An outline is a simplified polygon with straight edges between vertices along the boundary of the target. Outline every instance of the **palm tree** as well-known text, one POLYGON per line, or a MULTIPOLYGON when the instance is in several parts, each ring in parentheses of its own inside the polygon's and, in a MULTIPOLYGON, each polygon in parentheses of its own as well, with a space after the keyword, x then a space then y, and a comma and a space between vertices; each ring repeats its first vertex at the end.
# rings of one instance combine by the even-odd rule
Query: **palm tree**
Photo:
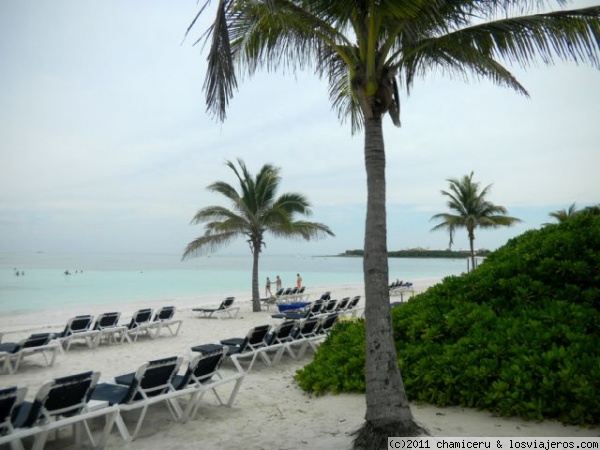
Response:
POLYGON ((230 201, 232 208, 228 209, 221 206, 208 206, 199 210, 192 219, 191 224, 205 223, 205 233, 188 244, 183 254, 183 259, 214 251, 240 237, 246 238, 253 257, 252 281, 253 312, 261 311, 258 277, 259 256, 265 244, 265 235, 269 233, 276 237, 306 239, 318 238, 327 235, 334 236, 333 232, 324 224, 293 219, 296 214, 308 216, 311 214, 310 204, 304 196, 298 193, 285 193, 276 198, 277 190, 281 180, 280 169, 268 164, 264 165, 254 178, 249 172, 244 162, 238 158, 239 171, 232 162, 227 161, 226 165, 232 169, 238 179, 240 186, 239 192, 231 185, 222 181, 218 181, 208 186, 209 190, 223 195, 230 201))
POLYGON ((572 203, 567 209, 559 210, 549 213, 549 216, 555 219, 560 223, 565 221, 580 212, 576 207, 576 203, 572 203))
MULTIPOLYGON (((417 78, 437 69, 446 73, 486 78, 526 95, 526 90, 502 63, 515 62, 525 67, 538 56, 549 65, 557 58, 599 65, 597 56, 600 39, 600 7, 517 16, 545 3, 537 0, 219 0, 214 24, 197 41, 210 41, 207 73, 204 85, 208 110, 220 120, 225 120, 228 103, 237 87, 237 70, 252 75, 259 68, 275 69, 284 67, 288 72, 312 68, 318 76, 328 78, 330 99, 341 120, 349 119, 353 132, 364 130, 364 154, 367 179, 367 211, 363 259, 366 305, 366 421, 355 436, 355 448, 382 448, 387 445, 387 436, 407 436, 422 432, 413 419, 404 390, 393 340, 389 305, 386 208, 385 157, 382 121, 384 115, 389 114, 396 125, 400 126, 400 109, 399 86, 409 90, 417 78)), ((206 0, 188 30, 189 31, 211 2, 206 0)), ((560 6, 564 6, 565 0, 554 0, 560 6)))
POLYGON ((505 207, 496 205, 490 202, 486 198, 491 188, 490 184, 479 192, 479 183, 473 181, 473 171, 471 174, 463 176, 460 180, 452 179, 447 180, 450 184, 449 192, 442 189, 441 193, 449 198, 447 205, 449 209, 455 212, 454 214, 448 213, 435 214, 430 220, 442 220, 431 231, 448 228, 453 233, 456 228, 466 228, 469 240, 471 259, 471 267, 475 269, 475 259, 474 244, 475 236, 474 232, 476 228, 497 228, 501 226, 510 226, 520 221, 520 219, 504 215, 508 212, 505 207))

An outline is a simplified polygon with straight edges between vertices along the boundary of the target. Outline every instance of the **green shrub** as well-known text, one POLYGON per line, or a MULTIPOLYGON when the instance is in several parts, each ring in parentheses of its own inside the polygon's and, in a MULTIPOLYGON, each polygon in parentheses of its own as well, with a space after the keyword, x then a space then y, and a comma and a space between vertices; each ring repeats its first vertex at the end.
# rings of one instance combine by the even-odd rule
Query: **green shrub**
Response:
MULTIPOLYGON (((450 405, 480 408, 505 416, 518 416, 528 419, 554 419, 573 424, 595 424, 600 416, 600 340, 598 334, 600 322, 600 216, 582 213, 563 223, 528 232, 510 241, 503 247, 492 253, 478 269, 463 277, 449 277, 423 294, 392 310, 394 336, 404 383, 409 399, 443 406, 450 405)), ((311 364, 298 372, 297 378, 302 389, 319 394, 330 392, 364 392, 365 337, 364 322, 341 323, 323 344, 311 364)))

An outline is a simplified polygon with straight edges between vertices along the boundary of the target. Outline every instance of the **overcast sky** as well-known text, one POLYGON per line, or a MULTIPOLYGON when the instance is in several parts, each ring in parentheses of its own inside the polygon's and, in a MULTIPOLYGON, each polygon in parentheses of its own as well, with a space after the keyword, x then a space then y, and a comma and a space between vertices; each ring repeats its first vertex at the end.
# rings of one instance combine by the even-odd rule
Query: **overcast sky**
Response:
MULTIPOLYGON (((181 253, 186 244, 204 231, 188 222, 199 208, 224 202, 205 188, 216 180, 236 182, 223 161, 243 158, 253 173, 266 162, 280 167, 283 180, 280 191, 305 193, 313 207, 312 220, 329 224, 337 237, 310 243, 268 239, 267 254, 335 254, 363 246, 366 194, 362 135, 352 136, 348 124, 341 125, 329 104, 327 84, 309 73, 261 74, 242 81, 223 125, 216 122, 205 112, 203 91, 206 49, 191 44, 205 28, 202 24, 184 41, 185 30, 197 11, 197 1, 131 0, 1 0, 0 9, 0 251, 181 253)), ((473 172, 482 186, 493 185, 489 199, 524 221, 509 229, 476 232, 476 248, 496 249, 512 237, 551 221, 547 213, 566 208, 575 201, 580 208, 600 202, 600 71, 589 66, 560 63, 555 67, 535 66, 525 71, 513 66, 514 72, 529 92, 530 99, 486 81, 469 81, 433 76, 416 82, 410 96, 402 93, 402 128, 395 128, 386 116, 384 128, 387 155, 388 249, 393 250, 416 247, 447 248, 448 235, 432 231, 431 215, 447 210, 440 191, 448 186, 447 180, 473 172)), ((246 253, 247 245, 241 239, 222 253, 246 253)), ((466 231, 456 235, 456 248, 468 248, 466 231)), ((573 6, 599 5, 600 1, 574 1, 573 6)))

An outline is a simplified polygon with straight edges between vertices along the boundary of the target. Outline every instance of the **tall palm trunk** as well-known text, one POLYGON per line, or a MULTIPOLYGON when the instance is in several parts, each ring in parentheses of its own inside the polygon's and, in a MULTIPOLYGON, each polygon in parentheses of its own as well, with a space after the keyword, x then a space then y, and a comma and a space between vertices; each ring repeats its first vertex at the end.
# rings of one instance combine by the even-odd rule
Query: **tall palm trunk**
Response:
POLYGON ((468 233, 470 247, 471 261, 471 271, 475 270, 475 259, 474 242, 475 238, 474 236, 474 232, 471 228, 470 230, 469 228, 468 233))
POLYGON ((252 246, 253 261, 252 272, 252 306, 253 312, 257 312, 261 311, 258 272, 259 263, 260 243, 258 247, 254 243, 252 246))
POLYGON ((392 331, 388 282, 389 278, 386 233, 386 208, 385 153, 381 117, 365 119, 365 161, 368 193, 363 266, 364 271, 366 302, 365 316, 366 322, 366 401, 367 405, 365 423, 356 433, 354 449, 378 449, 387 447, 387 436, 417 436, 421 430, 414 422, 405 392, 397 360, 392 331))

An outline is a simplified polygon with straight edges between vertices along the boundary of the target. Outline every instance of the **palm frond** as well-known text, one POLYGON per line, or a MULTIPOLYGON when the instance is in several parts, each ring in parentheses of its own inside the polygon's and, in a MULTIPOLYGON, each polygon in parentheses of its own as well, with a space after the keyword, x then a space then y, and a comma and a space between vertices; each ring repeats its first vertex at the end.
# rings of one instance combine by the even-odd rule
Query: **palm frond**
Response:
POLYGON ((231 242, 234 238, 238 237, 238 233, 229 232, 231 233, 225 233, 201 236, 195 239, 187 245, 182 256, 182 261, 191 257, 196 257, 205 254, 211 253, 223 247, 231 242))
POLYGON ((229 221, 244 220, 234 212, 224 207, 218 206, 209 206, 200 210, 195 214, 190 223, 195 224, 206 223, 216 221, 229 221))
POLYGON ((327 225, 320 223, 298 220, 289 223, 289 226, 278 226, 270 227, 268 231, 271 234, 278 237, 284 237, 290 239, 297 239, 310 240, 323 238, 329 236, 336 236, 327 225))
MULTIPOLYGON (((555 58, 577 62, 590 62, 595 66, 599 66, 598 51, 600 47, 600 6, 576 10, 560 11, 501 19, 470 26, 438 36, 433 36, 420 41, 412 48, 405 51, 403 64, 411 68, 409 73, 422 73, 426 62, 457 70, 461 62, 470 64, 466 68, 475 69, 477 75, 493 77, 494 81, 500 81, 503 70, 498 70, 501 66, 496 60, 515 62, 526 68, 533 61, 540 59, 547 64, 553 64, 555 58), (493 71, 495 64, 499 68, 493 71)), ((507 79, 506 81, 518 88, 514 81, 507 79)))
POLYGON ((209 33, 205 37, 213 36, 208 57, 208 67, 206 76, 203 87, 206 93, 206 99, 207 109, 213 116, 217 116, 221 121, 225 120, 228 103, 233 94, 233 92, 237 87, 237 82, 233 60, 234 56, 230 43, 228 17, 230 8, 234 2, 230 0, 220 0, 218 6, 216 18, 209 33))

